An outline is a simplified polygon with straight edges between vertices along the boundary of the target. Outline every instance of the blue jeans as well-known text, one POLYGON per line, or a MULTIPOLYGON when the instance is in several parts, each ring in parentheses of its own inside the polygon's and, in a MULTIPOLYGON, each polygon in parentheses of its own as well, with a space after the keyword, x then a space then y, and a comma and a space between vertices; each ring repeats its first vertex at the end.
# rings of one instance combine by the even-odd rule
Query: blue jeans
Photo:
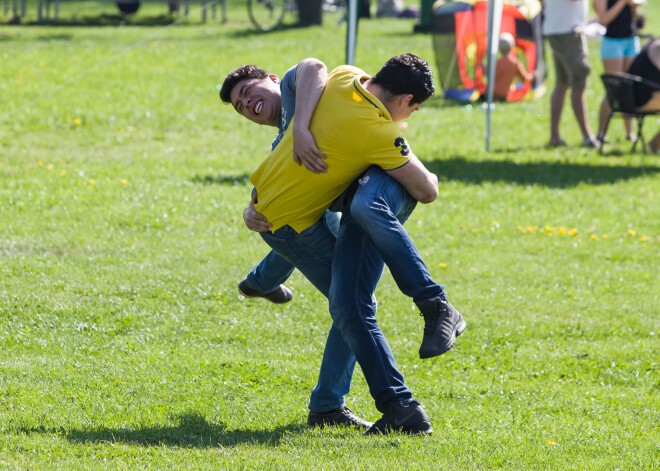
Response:
MULTIPOLYGON (((272 250, 248 273, 246 278, 249 286, 259 291, 266 293, 272 292, 287 280, 295 267, 288 261, 282 257, 275 251, 272 250)), ((325 218, 329 228, 333 234, 337 234, 339 227, 339 215, 331 211, 325 211, 325 218)))
MULTIPOLYGON (((285 226, 273 232, 261 233, 262 238, 282 259, 300 271, 324 296, 328 297, 332 275, 332 261, 336 238, 328 224, 326 218, 322 218, 310 228, 298 233, 289 226, 285 226)), ((326 412, 345 405, 344 397, 349 391, 356 360, 351 350, 344 341, 342 335, 333 323, 326 342, 318 382, 311 395, 309 409, 316 412, 326 412)))
POLYGON ((436 283, 432 278, 425 263, 403 225, 414 209, 417 203, 401 185, 390 177, 380 167, 372 166, 359 181, 358 187, 350 207, 350 212, 353 219, 382 256, 401 292, 412 298, 415 303, 437 297, 446 299, 446 293, 443 286, 436 283))
POLYGON ((414 245, 401 225, 409 216, 417 203, 404 188, 379 168, 371 167, 359 181, 359 186, 349 210, 343 213, 333 258, 333 273, 329 298, 331 315, 334 323, 357 358, 377 407, 381 412, 385 412, 387 404, 393 402, 409 402, 413 397, 396 365, 391 349, 376 320, 377 305, 374 293, 384 266, 384 258, 388 261, 389 267, 401 290, 418 301, 435 296, 445 296, 442 286, 435 284, 414 245))

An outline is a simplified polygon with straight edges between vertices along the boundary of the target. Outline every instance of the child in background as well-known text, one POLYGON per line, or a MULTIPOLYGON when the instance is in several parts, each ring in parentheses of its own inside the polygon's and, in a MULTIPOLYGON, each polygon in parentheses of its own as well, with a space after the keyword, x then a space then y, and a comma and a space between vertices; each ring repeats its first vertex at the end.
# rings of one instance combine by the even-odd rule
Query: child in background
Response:
POLYGON ((515 41, 513 37, 510 33, 502 33, 499 38, 499 51, 501 55, 496 64, 495 82, 493 92, 495 100, 506 100, 513 79, 517 77, 525 82, 531 82, 534 78, 534 74, 527 71, 522 63, 515 56, 511 57, 510 51, 515 47, 515 41))

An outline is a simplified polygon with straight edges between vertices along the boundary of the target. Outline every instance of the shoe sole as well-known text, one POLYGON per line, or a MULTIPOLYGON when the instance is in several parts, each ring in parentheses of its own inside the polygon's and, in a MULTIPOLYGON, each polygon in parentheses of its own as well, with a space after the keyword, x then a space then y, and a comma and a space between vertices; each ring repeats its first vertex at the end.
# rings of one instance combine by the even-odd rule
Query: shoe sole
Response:
POLYGON ((420 358, 425 359, 432 358, 443 354, 449 351, 454 345, 457 337, 461 335, 465 330, 467 326, 466 322, 463 318, 459 313, 460 320, 457 324, 453 335, 449 345, 447 348, 441 351, 435 352, 428 354, 422 355, 420 352, 420 358))

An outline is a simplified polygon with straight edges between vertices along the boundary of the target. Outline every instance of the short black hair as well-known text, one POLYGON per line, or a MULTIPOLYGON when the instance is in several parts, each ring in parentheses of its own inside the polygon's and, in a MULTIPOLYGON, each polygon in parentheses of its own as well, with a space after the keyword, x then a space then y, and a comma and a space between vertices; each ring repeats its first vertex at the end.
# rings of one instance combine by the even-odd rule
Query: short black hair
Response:
POLYGON ((393 95, 412 94, 413 97, 410 104, 422 103, 427 99, 434 94, 435 90, 431 69, 425 60, 411 53, 406 53, 391 58, 371 79, 373 83, 378 85, 393 95))
POLYGON ((255 65, 242 65, 229 73, 224 80, 223 84, 219 93, 220 99, 225 103, 231 103, 231 99, 230 96, 233 89, 237 84, 243 80, 252 78, 261 79, 267 78, 270 75, 264 70, 255 65))

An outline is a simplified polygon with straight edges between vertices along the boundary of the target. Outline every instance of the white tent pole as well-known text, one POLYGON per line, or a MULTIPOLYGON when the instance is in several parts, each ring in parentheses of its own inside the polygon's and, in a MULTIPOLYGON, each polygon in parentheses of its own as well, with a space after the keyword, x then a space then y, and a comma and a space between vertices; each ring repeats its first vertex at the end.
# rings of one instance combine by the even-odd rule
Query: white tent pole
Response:
POLYGON ((488 26, 487 30, 488 40, 488 54, 487 69, 488 67, 486 122, 486 151, 490 151, 491 121, 491 113, 493 106, 493 91, 495 80, 496 63, 499 45, 499 39, 502 14, 502 0, 488 0, 488 26))
POLYGON ((357 0, 348 0, 347 25, 346 48, 346 64, 350 65, 354 65, 355 61, 355 55, 357 38, 358 7, 357 0))

